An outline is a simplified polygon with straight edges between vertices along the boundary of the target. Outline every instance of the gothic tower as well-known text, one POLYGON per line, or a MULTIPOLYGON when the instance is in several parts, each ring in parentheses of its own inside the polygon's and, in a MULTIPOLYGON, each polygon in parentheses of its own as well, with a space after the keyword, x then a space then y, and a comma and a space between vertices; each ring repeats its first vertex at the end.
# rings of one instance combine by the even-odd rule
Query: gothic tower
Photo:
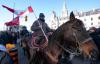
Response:
POLYGON ((62 16, 61 17, 63 18, 68 17, 68 12, 66 4, 66 0, 64 0, 62 11, 62 16))

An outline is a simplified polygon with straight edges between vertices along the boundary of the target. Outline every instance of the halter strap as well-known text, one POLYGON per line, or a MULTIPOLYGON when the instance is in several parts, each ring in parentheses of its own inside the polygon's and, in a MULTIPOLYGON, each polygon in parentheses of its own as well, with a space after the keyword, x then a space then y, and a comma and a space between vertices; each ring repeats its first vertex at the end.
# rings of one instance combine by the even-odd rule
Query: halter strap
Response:
POLYGON ((74 55, 80 54, 81 53, 73 52, 72 52, 66 49, 61 45, 57 43, 56 44, 60 47, 61 47, 64 51, 74 55))
POLYGON ((88 38, 84 41, 81 43, 84 44, 84 43, 89 41, 93 39, 90 37, 88 38))
MULTIPOLYGON (((56 44, 60 47, 64 50, 64 51, 74 55, 78 55, 82 53, 80 52, 71 52, 71 51, 66 49, 61 45, 57 43, 56 44)), ((76 42, 78 43, 80 49, 80 42, 77 37, 75 32, 73 32, 74 37, 75 37, 76 42)), ((81 43, 84 44, 84 43, 90 41, 88 40, 92 40, 92 38, 90 37, 86 39, 84 39, 86 40, 81 43)), ((71 30, 73 31, 73 29, 71 30)))

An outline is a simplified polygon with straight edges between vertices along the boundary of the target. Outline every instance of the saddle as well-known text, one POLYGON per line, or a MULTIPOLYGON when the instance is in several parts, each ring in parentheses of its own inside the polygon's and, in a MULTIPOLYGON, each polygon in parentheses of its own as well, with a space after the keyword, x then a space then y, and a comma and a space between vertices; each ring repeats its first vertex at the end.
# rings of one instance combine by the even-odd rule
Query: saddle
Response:
POLYGON ((32 43, 31 41, 32 47, 39 48, 45 48, 46 47, 48 43, 45 37, 43 36, 35 36, 37 37, 32 36, 32 43))
POLYGON ((35 39, 35 43, 39 45, 42 45, 45 41, 45 37, 43 36, 36 36, 35 39))
MULTIPOLYGON (((34 36, 34 34, 32 35, 32 39, 31 43, 33 47, 40 48, 44 48, 48 45, 48 41, 45 36, 34 36)), ((52 34, 50 34, 48 32, 47 37, 47 38, 52 34)))

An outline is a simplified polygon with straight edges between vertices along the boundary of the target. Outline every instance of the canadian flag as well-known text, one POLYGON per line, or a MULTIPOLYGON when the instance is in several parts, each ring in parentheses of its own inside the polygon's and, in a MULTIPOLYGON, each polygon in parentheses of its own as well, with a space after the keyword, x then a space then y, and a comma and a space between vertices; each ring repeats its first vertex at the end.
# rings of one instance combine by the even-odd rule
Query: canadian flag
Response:
POLYGON ((6 9, 15 14, 19 16, 26 16, 28 14, 33 12, 33 10, 31 6, 28 7, 27 10, 23 11, 15 10, 7 6, 3 5, 1 6, 5 8, 6 8, 6 9))
POLYGON ((12 26, 19 25, 19 16, 17 16, 17 17, 10 21, 11 22, 6 22, 5 25, 8 26, 12 26))

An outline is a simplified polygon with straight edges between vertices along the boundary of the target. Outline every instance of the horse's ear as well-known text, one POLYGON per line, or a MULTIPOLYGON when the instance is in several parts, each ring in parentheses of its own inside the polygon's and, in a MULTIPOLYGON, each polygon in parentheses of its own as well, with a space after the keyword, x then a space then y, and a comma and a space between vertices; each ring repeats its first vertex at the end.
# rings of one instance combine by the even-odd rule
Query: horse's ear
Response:
POLYGON ((73 10, 70 14, 70 20, 75 20, 75 16, 73 12, 73 10))

